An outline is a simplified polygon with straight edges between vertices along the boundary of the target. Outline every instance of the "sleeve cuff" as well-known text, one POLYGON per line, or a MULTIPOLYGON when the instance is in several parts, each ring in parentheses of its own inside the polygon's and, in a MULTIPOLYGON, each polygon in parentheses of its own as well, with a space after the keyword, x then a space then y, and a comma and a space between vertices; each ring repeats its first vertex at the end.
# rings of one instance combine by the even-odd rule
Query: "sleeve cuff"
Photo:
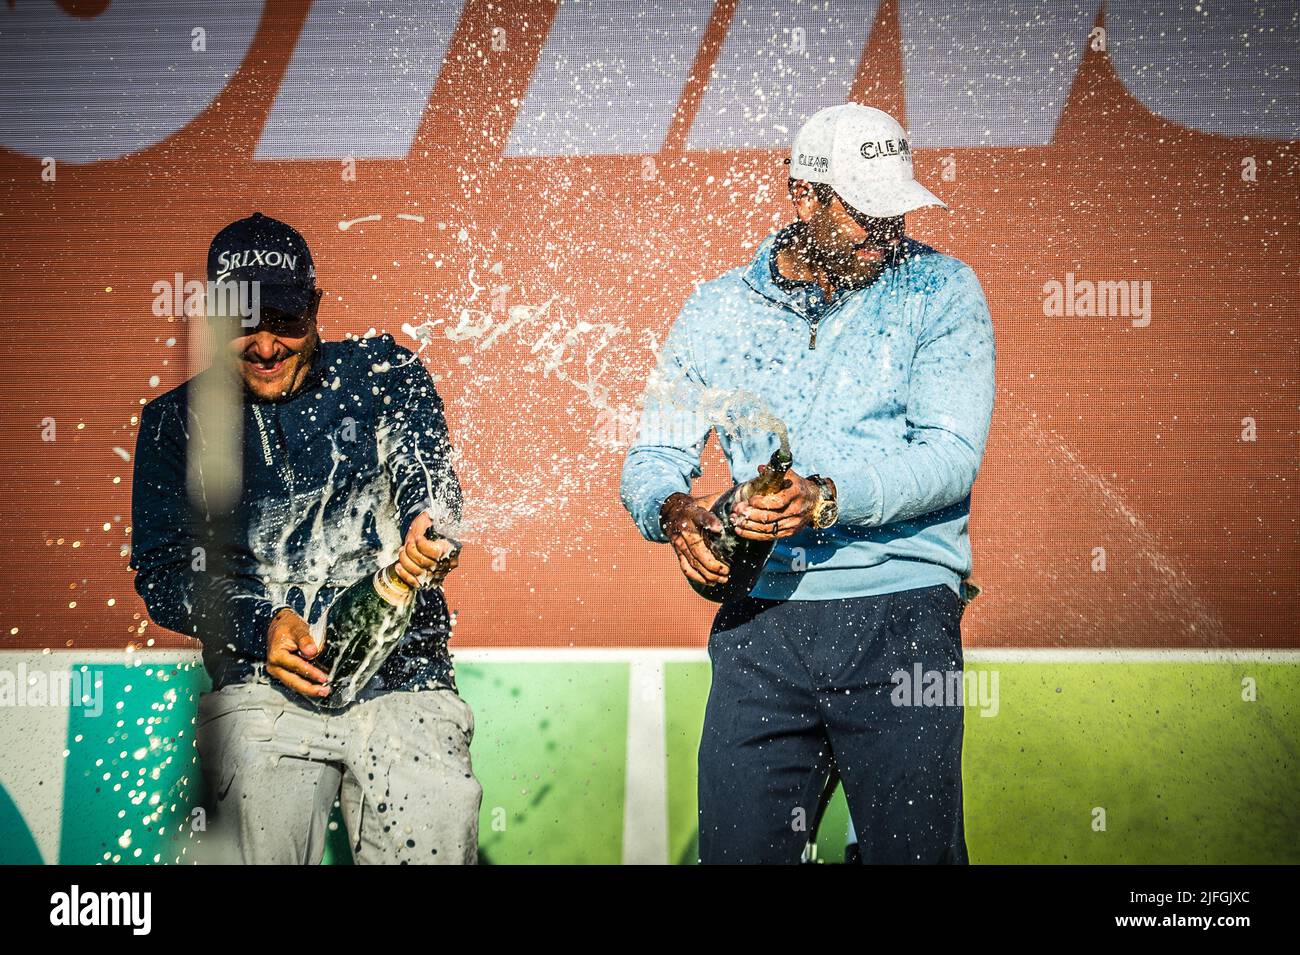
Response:
POLYGON ((655 543, 668 543, 669 539, 661 526, 661 514, 664 502, 675 493, 680 493, 676 489, 668 490, 660 489, 649 493, 642 497, 634 512, 634 516, 638 529, 645 540, 655 543))
POLYGON ((426 502, 422 502, 409 509, 402 518, 400 522, 401 539, 404 542, 412 524, 416 518, 427 510, 433 518, 431 526, 439 536, 450 539, 457 539, 459 520, 459 514, 448 510, 440 514, 433 511, 426 502))
POLYGON ((832 473, 826 475, 835 481, 841 522, 863 526, 879 526, 883 521, 884 489, 877 467, 869 465, 856 474, 843 476, 832 473))
POLYGON ((251 658, 261 660, 265 659, 267 634, 271 620, 277 611, 287 605, 273 605, 270 601, 263 599, 251 601, 253 605, 249 614, 237 627, 237 631, 234 635, 234 644, 242 654, 251 658))
POLYGON ((671 493, 656 501, 652 501, 652 509, 643 524, 643 536, 649 541, 657 543, 668 543, 669 539, 662 527, 661 519, 662 507, 671 493))

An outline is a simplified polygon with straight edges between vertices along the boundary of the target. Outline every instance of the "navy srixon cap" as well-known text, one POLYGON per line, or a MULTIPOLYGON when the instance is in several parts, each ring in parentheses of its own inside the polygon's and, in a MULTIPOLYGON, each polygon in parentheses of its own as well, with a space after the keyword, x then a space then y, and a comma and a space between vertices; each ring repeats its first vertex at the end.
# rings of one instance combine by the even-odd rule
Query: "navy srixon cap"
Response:
POLYGON ((261 307, 301 316, 312 302, 315 290, 315 269, 306 241, 299 232, 287 224, 256 212, 250 216, 227 225, 214 238, 209 249, 207 269, 210 283, 257 282, 261 307))

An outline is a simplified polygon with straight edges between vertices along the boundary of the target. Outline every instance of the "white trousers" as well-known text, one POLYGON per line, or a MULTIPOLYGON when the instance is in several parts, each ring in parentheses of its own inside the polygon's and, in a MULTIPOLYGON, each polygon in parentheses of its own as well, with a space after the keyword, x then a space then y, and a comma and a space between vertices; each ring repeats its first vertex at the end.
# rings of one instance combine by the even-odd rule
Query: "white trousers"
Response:
POLYGON ((199 837, 198 861, 238 861, 247 864, 318 864, 323 856, 331 808, 339 800, 354 860, 358 864, 474 864, 477 859, 478 814, 483 791, 472 770, 469 749, 475 727, 470 706, 451 690, 395 691, 334 714, 319 713, 296 705, 266 684, 247 683, 228 686, 200 698, 196 740, 213 810, 208 833, 199 837))

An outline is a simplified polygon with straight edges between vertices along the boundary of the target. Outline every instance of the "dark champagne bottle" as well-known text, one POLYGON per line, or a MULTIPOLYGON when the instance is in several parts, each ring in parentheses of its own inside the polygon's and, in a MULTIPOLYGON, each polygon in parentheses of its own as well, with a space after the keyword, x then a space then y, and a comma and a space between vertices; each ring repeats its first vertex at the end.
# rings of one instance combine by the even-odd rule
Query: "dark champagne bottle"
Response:
MULTIPOLYGON (((328 675, 329 695, 316 701, 319 706, 329 709, 341 708, 353 702, 361 690, 376 674, 396 648, 407 631, 416 603, 415 592, 397 576, 395 562, 357 581, 342 592, 331 605, 326 618, 324 647, 310 662, 328 675)), ((453 540, 454 550, 447 560, 460 551, 460 544, 453 540)), ((431 527, 426 533, 427 538, 434 539, 438 536, 431 527)))
POLYGON ((710 511, 722 522, 722 530, 708 544, 717 558, 729 566, 730 570, 727 582, 712 585, 689 581, 695 591, 707 599, 719 603, 746 596, 753 589, 763 568, 775 545, 775 541, 759 541, 743 538, 736 534, 731 520, 730 509, 736 500, 779 491, 792 464, 792 456, 788 450, 780 447, 771 457, 767 467, 759 476, 745 483, 735 485, 715 502, 710 511))

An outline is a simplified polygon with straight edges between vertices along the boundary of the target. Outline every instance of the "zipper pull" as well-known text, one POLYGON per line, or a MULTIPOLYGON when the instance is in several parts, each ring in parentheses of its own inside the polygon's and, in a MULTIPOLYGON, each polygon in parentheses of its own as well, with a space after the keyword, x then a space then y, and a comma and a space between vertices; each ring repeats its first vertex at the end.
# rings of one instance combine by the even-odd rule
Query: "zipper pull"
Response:
POLYGON ((810 327, 810 331, 809 350, 815 350, 817 334, 817 325, 813 323, 810 327))

